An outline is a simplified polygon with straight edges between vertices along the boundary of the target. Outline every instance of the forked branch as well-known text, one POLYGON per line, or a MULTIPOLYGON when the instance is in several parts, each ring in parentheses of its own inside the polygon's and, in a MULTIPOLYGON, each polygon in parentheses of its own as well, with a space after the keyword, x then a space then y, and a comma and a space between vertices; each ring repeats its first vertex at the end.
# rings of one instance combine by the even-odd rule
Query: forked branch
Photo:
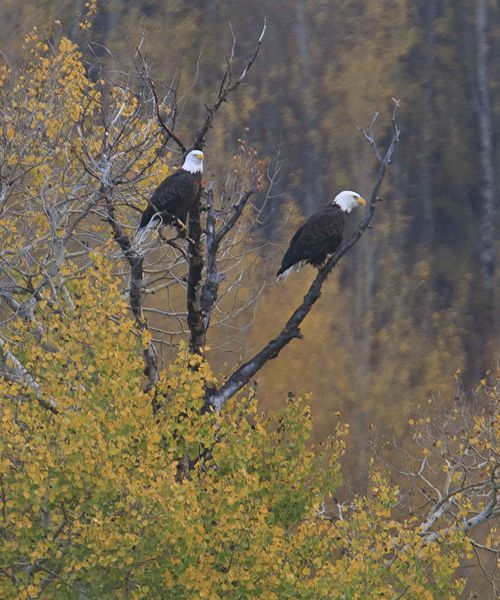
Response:
POLYGON ((165 132, 167 136, 166 141, 171 138, 177 145, 183 154, 186 154, 187 150, 184 144, 180 139, 174 132, 166 123, 161 114, 159 101, 155 86, 153 81, 148 74, 147 80, 151 90, 153 97, 157 119, 161 127, 165 132))
POLYGON ((197 132, 193 143, 192 148, 202 148, 205 142, 205 138, 209 130, 212 126, 215 115, 221 106, 227 99, 229 95, 239 87, 247 75, 258 56, 262 42, 264 38, 267 27, 266 19, 264 19, 263 28, 254 50, 253 55, 248 59, 244 68, 239 77, 233 83, 232 76, 232 64, 234 53, 234 43, 230 56, 227 61, 226 69, 222 77, 216 102, 212 106, 207 105, 207 114, 204 122, 201 128, 197 132))

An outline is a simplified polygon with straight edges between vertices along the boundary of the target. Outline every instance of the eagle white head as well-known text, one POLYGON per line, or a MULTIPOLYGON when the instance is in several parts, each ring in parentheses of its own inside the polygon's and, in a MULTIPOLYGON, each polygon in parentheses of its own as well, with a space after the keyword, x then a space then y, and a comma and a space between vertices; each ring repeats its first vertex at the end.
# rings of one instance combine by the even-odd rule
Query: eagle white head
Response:
POLYGON ((361 197, 358 193, 351 191, 342 191, 333 200, 332 204, 337 204, 345 213, 350 213, 352 209, 359 205, 366 205, 367 203, 365 199, 361 197))
POLYGON ((202 151, 198 150, 193 150, 187 154, 187 155, 182 166, 182 169, 189 172, 194 174, 203 172, 203 165, 204 155, 202 151))

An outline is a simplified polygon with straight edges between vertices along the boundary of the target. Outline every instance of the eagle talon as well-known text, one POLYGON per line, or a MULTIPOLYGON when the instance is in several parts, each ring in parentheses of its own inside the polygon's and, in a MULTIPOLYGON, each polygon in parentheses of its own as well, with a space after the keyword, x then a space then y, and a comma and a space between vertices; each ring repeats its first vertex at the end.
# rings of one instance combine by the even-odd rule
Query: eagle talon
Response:
POLYGON ((178 231, 180 237, 184 239, 187 237, 187 230, 188 232, 187 226, 181 219, 177 218, 175 224, 176 227, 178 231))

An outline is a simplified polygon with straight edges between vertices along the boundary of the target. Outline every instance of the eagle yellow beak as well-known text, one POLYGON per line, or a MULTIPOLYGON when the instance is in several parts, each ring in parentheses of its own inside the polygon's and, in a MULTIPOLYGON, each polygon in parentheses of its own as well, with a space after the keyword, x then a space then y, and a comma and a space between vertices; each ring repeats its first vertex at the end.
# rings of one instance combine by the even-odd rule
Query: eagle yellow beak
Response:
POLYGON ((358 204, 363 205, 361 206, 365 206, 367 203, 365 199, 361 197, 358 197, 357 200, 358 204))
POLYGON ((198 153, 196 156, 200 162, 201 161, 204 160, 204 155, 201 151, 199 155, 198 153))

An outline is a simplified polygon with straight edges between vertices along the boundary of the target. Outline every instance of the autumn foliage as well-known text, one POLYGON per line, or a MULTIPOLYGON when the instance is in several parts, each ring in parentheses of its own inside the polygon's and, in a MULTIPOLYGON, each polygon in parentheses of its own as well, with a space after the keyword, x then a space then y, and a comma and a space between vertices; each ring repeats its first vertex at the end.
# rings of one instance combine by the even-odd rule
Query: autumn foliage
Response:
POLYGON ((3 597, 72 597, 78 592, 91 597, 151 597, 159 590, 168 597, 307 598, 365 598, 369 592, 391 597, 406 589, 410 598, 451 597, 459 584, 451 579, 467 542, 458 530, 429 545, 419 532, 416 517, 394 520, 399 491, 374 470, 368 495, 355 498, 344 513, 331 501, 340 480, 339 461, 348 427, 342 425, 319 449, 310 444, 312 421, 306 402, 292 397, 272 419, 259 414, 251 394, 234 400, 220 413, 202 411, 205 385, 214 379, 205 361, 181 348, 177 359, 163 374, 154 399, 158 410, 152 411, 153 393, 141 392, 141 342, 108 264, 96 255, 88 275, 69 287, 76 304, 72 311, 40 301, 37 315, 46 332, 43 345, 35 344, 28 327, 20 322, 9 345, 58 409, 51 412, 38 401, 36 392, 24 383, 4 380, 1 385, 1 540, 0 590, 3 597), (191 469, 184 471, 181 465, 190 460, 191 469))
MULTIPOLYGON (((158 159, 164 144, 153 112, 145 109, 128 89, 93 81, 84 68, 80 49, 64 36, 49 45, 35 33, 26 40, 29 59, 20 70, 2 69, 1 123, 2 185, 0 225, 2 267, 0 353, 0 596, 6 598, 165 598, 360 599, 371 597, 426 599, 458 597, 464 583, 456 570, 475 547, 470 539, 474 527, 497 515, 498 391, 493 376, 480 384, 486 400, 475 413, 453 412, 461 434, 449 427, 434 433, 426 420, 412 422, 418 474, 410 465, 405 473, 409 480, 433 470, 426 480, 430 510, 420 511, 407 503, 404 491, 374 461, 371 465, 366 490, 343 501, 337 497, 348 426, 337 420, 335 431, 320 444, 313 444, 309 398, 280 395, 266 400, 281 407, 270 416, 259 411, 255 390, 246 389, 217 412, 206 408, 206 391, 217 383, 207 358, 189 353, 184 343, 177 344, 174 359, 162 370, 157 385, 145 388, 143 350, 152 344, 152 333, 133 320, 127 300, 128 271, 120 265, 121 254, 112 239, 105 202, 112 198, 125 228, 133 229, 137 206, 170 168, 158 159), (106 123, 104 107, 119 117, 106 123)), ((481 542, 494 547, 497 534, 493 529, 481 542)))

